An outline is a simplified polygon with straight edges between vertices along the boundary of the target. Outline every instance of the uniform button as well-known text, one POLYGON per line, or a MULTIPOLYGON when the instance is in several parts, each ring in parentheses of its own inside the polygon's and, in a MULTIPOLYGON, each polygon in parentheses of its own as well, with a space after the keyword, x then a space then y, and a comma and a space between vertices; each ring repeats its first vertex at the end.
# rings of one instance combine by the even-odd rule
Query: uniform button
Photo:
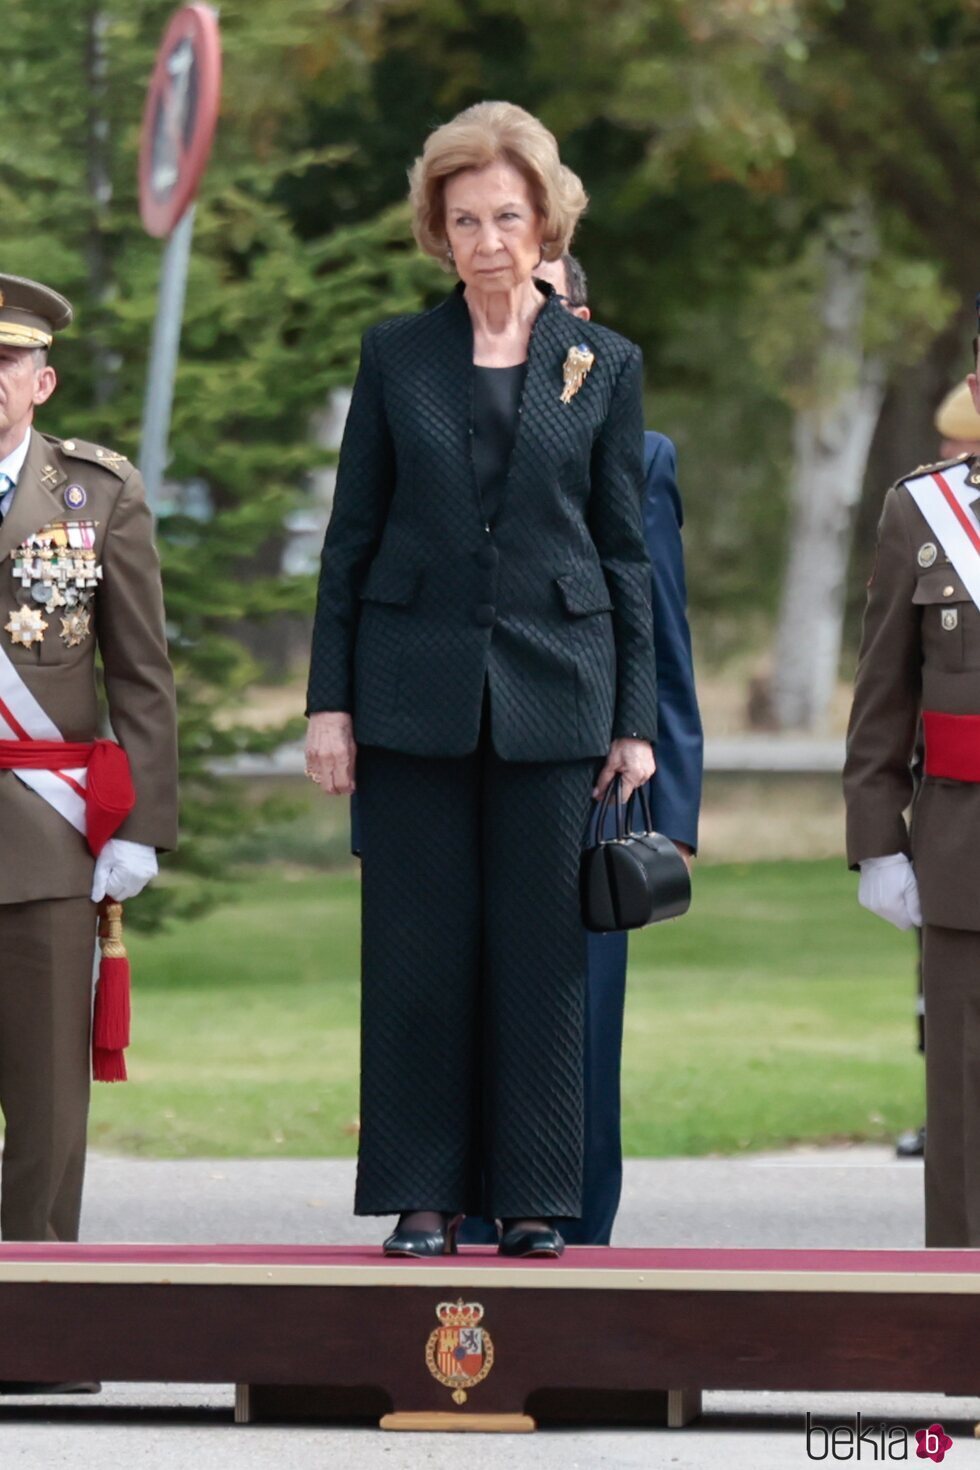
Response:
POLYGON ((474 613, 475 622, 478 626, 486 628, 493 626, 496 617, 495 608, 492 604, 487 603, 477 604, 474 613))
POLYGON ((495 547, 491 546, 482 546, 476 553, 476 560, 477 564, 480 568, 489 570, 495 568, 499 560, 499 554, 495 547))
POLYGON ((955 589, 951 584, 943 588, 943 595, 950 598, 954 593, 955 589))
POLYGON ((75 451, 76 445, 74 440, 66 440, 63 445, 64 449, 70 453, 75 451))

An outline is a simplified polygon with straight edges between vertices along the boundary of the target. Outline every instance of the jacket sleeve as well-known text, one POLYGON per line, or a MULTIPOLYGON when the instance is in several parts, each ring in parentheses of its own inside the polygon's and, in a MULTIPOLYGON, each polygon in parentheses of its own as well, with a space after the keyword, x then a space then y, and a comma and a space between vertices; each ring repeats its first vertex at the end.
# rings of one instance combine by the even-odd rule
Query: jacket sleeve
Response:
POLYGON ((360 588, 381 537, 394 485, 395 453, 385 411, 374 329, 364 335, 360 364, 341 446, 333 507, 323 546, 313 635, 306 712, 353 710, 353 651, 360 588))
POLYGON ((911 852, 904 814, 913 796, 912 762, 921 703, 921 633, 919 611, 913 603, 915 557, 899 490, 894 488, 887 494, 879 526, 877 556, 869 587, 852 708, 849 722, 843 783, 847 814, 847 858, 852 869, 868 858, 911 852))
POLYGON ((644 518, 646 541, 652 567, 652 592, 658 696, 657 770, 650 784, 651 806, 655 829, 674 840, 697 849, 703 766, 703 733, 695 685, 691 638, 686 609, 687 598, 683 546, 681 537, 682 513, 676 477, 676 452, 669 438, 659 440, 647 473, 644 518))
POLYGON ((167 851, 177 846, 177 728, 175 684, 168 654, 160 566, 153 535, 153 524, 140 475, 134 470, 122 485, 108 523, 102 552, 103 582, 95 600, 97 637, 103 664, 111 730, 129 758, 136 795, 136 806, 115 836, 167 851))
POLYGON ((591 464, 590 529, 610 592, 617 663, 617 685, 612 738, 634 737, 654 741, 657 733, 657 692, 651 597, 651 573, 642 524, 643 453, 642 356, 638 348, 633 347, 614 388, 607 416, 593 447, 591 464))

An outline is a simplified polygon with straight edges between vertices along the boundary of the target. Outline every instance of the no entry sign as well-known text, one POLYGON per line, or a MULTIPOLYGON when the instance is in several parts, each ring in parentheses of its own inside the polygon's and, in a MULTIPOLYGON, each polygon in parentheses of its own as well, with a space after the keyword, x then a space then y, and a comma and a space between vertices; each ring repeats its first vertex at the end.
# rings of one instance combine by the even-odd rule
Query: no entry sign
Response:
POLYGON ((221 54, 217 14, 207 5, 195 4, 180 9, 171 19, 159 51, 145 107, 140 156, 140 213, 145 230, 154 237, 169 236, 193 200, 210 154, 219 109, 221 76, 221 54))

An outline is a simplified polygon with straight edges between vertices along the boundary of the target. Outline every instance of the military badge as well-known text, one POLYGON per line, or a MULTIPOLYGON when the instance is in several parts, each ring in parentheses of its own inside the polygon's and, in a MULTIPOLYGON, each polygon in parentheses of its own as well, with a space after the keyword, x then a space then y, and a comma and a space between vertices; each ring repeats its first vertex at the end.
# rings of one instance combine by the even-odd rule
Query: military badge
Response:
POLYGON ((931 566, 935 563, 938 554, 936 545, 931 542, 926 542, 919 549, 917 556, 918 565, 923 568, 927 568, 931 566))
POLYGON ((10 615, 5 627, 14 645, 19 644, 29 649, 36 641, 40 645, 49 625, 43 618, 41 609, 23 606, 10 615))
POLYGON ((943 608, 941 617, 942 627, 944 631, 952 631, 956 629, 958 625, 958 610, 954 608, 943 608))
POLYGON ((65 488, 64 495, 65 505, 69 510, 76 511, 84 508, 87 502, 87 493, 82 485, 72 484, 65 488))
POLYGON ((442 1302, 436 1308, 436 1315, 440 1325, 429 1336, 425 1351, 426 1366, 436 1380, 451 1390, 453 1402, 460 1406, 467 1401, 468 1392, 487 1377, 493 1365, 494 1349, 490 1334, 481 1324, 484 1314, 483 1305, 473 1302, 465 1303, 460 1299, 456 1303, 442 1302))
POLYGON ((586 343, 570 348, 563 365, 564 388, 559 400, 566 405, 582 386, 595 361, 595 356, 586 343))
POLYGON ((91 635, 91 615, 87 607, 82 606, 72 610, 60 619, 62 625, 60 637, 68 648, 79 646, 91 635))
MULTIPOLYGON (((41 528, 10 553, 13 563, 13 579, 31 599, 48 613, 63 607, 84 609, 92 600, 103 575, 103 569, 96 559, 95 547, 97 522, 79 520, 53 523, 41 528)), ((79 643, 90 632, 90 623, 81 631, 73 622, 72 635, 79 643)))
POLYGON ((126 462, 126 456, 114 451, 109 450, 99 447, 95 452, 97 459, 106 467, 114 470, 118 470, 119 466, 126 462))
POLYGON ((40 477, 43 485, 47 488, 51 488, 57 483, 59 476, 58 470, 52 465, 49 464, 44 467, 40 477))

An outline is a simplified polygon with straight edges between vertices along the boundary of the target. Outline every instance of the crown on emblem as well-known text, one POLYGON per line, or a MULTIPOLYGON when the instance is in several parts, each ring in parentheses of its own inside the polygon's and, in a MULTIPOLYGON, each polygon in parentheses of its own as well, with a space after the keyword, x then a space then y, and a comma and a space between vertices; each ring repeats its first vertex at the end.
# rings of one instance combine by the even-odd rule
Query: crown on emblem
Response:
POLYGON ((456 1303, 444 1302, 437 1305, 436 1310, 437 1318, 444 1327, 472 1327, 481 1321, 484 1314, 484 1308, 477 1302, 464 1303, 461 1298, 456 1303))

